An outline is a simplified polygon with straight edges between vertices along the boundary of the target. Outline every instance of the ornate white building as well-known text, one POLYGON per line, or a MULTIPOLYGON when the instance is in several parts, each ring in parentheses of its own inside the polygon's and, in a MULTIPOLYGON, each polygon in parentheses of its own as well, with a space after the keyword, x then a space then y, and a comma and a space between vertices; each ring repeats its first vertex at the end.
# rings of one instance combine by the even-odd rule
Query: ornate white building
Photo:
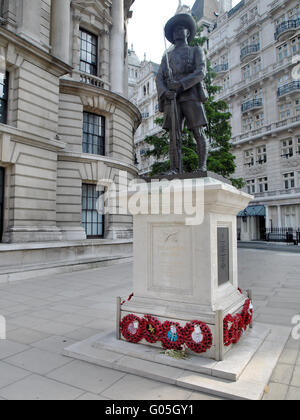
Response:
POLYGON ((118 182, 118 171, 124 171, 131 179, 138 174, 134 165, 133 136, 141 120, 140 111, 128 100, 127 49, 126 27, 131 14, 129 10, 134 0, 94 0, 90 1, 72 0, 1 0, 0 52, 1 78, 0 119, 0 241, 7 243, 26 243, 52 241, 84 241, 88 238, 104 238, 108 239, 129 238, 132 233, 132 217, 110 214, 103 216, 97 212, 96 203, 106 186, 97 186, 98 180, 105 179, 118 182))
POLYGON ((145 141, 146 136, 155 135, 161 133, 161 127, 155 123, 156 118, 161 117, 158 108, 158 100, 156 86, 156 76, 159 68, 158 64, 146 60, 146 54, 143 61, 141 63, 136 55, 132 46, 128 56, 129 74, 129 98, 140 110, 142 117, 142 122, 137 131, 134 138, 135 148, 135 156, 136 162, 140 175, 144 175, 149 173, 153 164, 155 161, 153 157, 147 157, 146 152, 151 148, 145 141))
POLYGON ((293 70, 300 55, 300 5, 298 0, 243 0, 235 7, 218 18, 216 27, 210 35, 210 44, 209 57, 218 75, 216 83, 224 88, 218 97, 228 101, 232 114, 233 137, 232 141, 237 167, 235 176, 244 178, 246 184, 245 190, 255 196, 252 207, 242 214, 240 219, 241 239, 251 240, 260 238, 264 228, 300 228, 300 80, 293 78, 293 70))

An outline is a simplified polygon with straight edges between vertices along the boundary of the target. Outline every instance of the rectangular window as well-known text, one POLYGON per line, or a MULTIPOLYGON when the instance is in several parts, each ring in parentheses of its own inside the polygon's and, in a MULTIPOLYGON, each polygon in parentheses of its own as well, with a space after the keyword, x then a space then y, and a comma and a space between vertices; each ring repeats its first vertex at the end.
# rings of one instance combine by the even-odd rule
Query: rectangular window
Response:
POLYGON ((105 156, 105 117, 86 112, 83 112, 83 153, 86 153, 105 156))
POLYGON ((286 190, 290 189, 295 188, 295 174, 296 173, 292 172, 283 175, 284 181, 284 187, 286 190))
POLYGON ((9 73, 7 72, 5 73, 0 73, 0 123, 5 124, 7 124, 7 120, 8 100, 9 78, 9 73))
POLYGON ((250 78, 251 74, 251 69, 249 64, 245 66, 245 68, 244 66, 242 70, 243 76, 243 80, 248 80, 246 79, 250 78))
POLYGON ((293 140, 291 139, 286 139, 288 140, 283 140, 281 143, 281 157, 288 159, 291 157, 293 157, 294 153, 293 140))
POLYGON ((292 105, 291 103, 287 103, 280 106, 280 119, 283 120, 284 120, 290 117, 292 112, 292 105))
POLYGON ((255 116, 255 128, 258 128, 264 126, 264 113, 260 113, 255 116))
POLYGON ((267 162, 267 152, 265 144, 264 146, 259 147, 256 149, 257 159, 257 163, 259 164, 263 164, 267 162))
POLYGON ((253 118, 251 117, 247 117, 249 118, 244 118, 242 122, 243 132, 245 132, 245 133, 250 131, 253 130, 254 127, 253 122, 253 118))
POLYGON ((104 193, 97 191, 97 186, 92 184, 82 184, 82 224, 86 232, 88 238, 97 237, 104 237, 104 216, 98 212, 98 201, 99 197, 104 193))
POLYGON ((296 210, 295 206, 285 206, 284 209, 285 227, 288 228, 296 228, 296 210))
POLYGON ((252 149, 250 150, 245 151, 245 166, 251 167, 254 166, 254 153, 252 149))
POLYGON ((2 167, 0 167, 0 242, 2 241, 3 229, 4 210, 4 194, 5 176, 5 169, 2 167))
POLYGON ((98 70, 97 72, 98 62, 98 37, 84 30, 80 30, 81 45, 80 50, 80 71, 93 75, 97 76, 98 70))
POLYGON ((300 114, 300 100, 296 100, 295 103, 295 116, 299 116, 300 114))
POLYGON ((249 180, 246 182, 248 194, 255 194, 256 190, 255 185, 255 179, 251 179, 253 180, 249 180))
POLYGON ((266 177, 262 178, 260 178, 258 179, 259 191, 260 193, 267 192, 268 190, 268 178, 266 177))

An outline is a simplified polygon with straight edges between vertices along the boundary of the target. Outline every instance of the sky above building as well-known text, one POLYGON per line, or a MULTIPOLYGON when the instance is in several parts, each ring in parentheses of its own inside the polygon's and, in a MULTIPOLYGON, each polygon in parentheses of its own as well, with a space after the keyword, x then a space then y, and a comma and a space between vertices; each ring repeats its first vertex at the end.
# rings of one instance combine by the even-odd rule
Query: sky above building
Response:
MULTIPOLYGON (((133 17, 129 20, 128 35, 129 49, 133 43, 133 47, 140 60, 144 60, 144 55, 146 52, 146 59, 158 63, 160 63, 165 48, 164 43, 163 29, 166 23, 176 12, 179 2, 178 0, 153 0, 149 1, 145 0, 135 0, 135 1, 131 9, 133 12, 133 17)), ((192 8, 196 0, 183 0, 182 4, 192 8)), ((240 0, 233 0, 234 7, 240 0)))

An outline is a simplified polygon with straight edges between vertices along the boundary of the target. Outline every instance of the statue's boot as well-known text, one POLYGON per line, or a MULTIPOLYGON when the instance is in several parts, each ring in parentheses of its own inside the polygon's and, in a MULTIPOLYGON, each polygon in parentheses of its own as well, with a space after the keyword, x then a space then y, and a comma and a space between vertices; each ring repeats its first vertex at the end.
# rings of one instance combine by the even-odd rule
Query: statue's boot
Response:
POLYGON ((201 136, 201 140, 199 141, 198 139, 197 143, 198 163, 198 172, 207 172, 207 164, 208 150, 207 141, 205 137, 206 136, 201 136))

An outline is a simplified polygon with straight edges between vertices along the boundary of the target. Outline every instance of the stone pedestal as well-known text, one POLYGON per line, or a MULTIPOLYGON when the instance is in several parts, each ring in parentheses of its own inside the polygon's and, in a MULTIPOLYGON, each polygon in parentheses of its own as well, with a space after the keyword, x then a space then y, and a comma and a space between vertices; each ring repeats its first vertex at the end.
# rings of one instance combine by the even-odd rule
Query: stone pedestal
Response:
POLYGON ((166 212, 167 195, 168 189, 164 189, 163 184, 148 184, 139 192, 140 202, 148 204, 149 214, 134 214, 134 267, 133 286, 134 298, 122 306, 121 319, 128 314, 134 314, 140 317, 148 314, 157 317, 161 323, 167 320, 180 323, 184 327, 186 323, 195 320, 208 324, 213 336, 213 347, 202 356, 221 360, 226 350, 223 345, 223 320, 226 315, 240 312, 246 299, 238 290, 237 259, 237 213, 247 206, 252 197, 223 182, 210 178, 204 178, 185 185, 180 181, 174 184, 170 192, 171 213, 166 212), (181 194, 185 208, 191 208, 197 204, 197 213, 191 217, 185 212, 178 214, 181 194), (151 207, 156 209, 155 214, 151 214, 151 207))

